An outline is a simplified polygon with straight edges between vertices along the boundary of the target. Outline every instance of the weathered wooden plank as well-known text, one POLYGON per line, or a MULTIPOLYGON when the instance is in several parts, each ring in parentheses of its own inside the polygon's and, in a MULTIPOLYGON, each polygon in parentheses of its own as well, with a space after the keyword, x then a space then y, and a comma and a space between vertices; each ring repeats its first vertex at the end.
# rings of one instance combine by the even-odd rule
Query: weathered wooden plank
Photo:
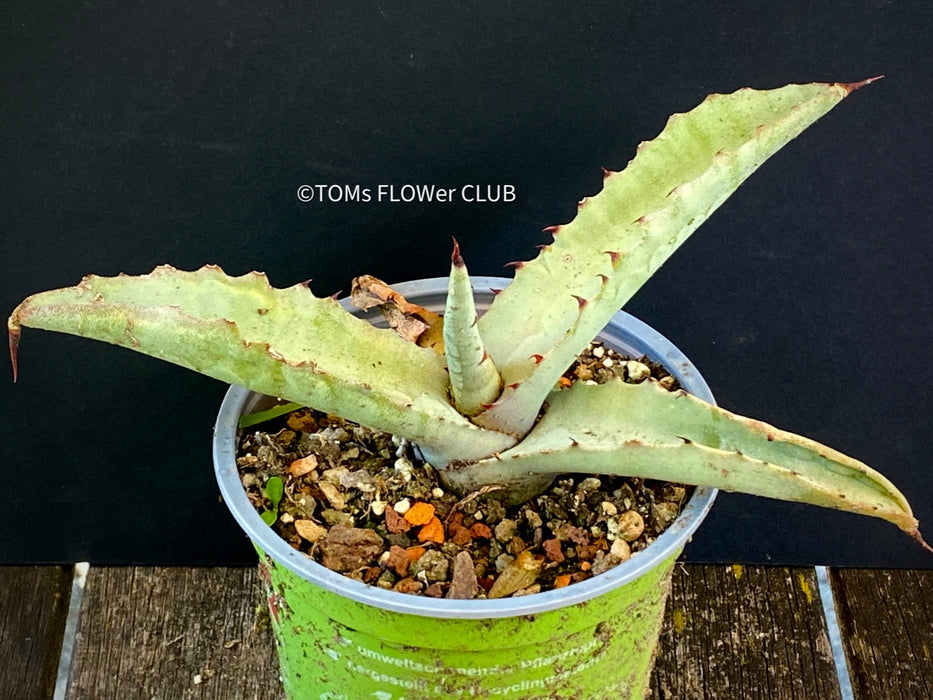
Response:
MULTIPOLYGON (((282 697, 269 625, 257 624, 256 610, 262 606, 257 574, 251 569, 180 569, 114 568, 91 570, 83 608, 69 698, 124 697, 157 698, 249 698, 277 700, 282 697)), ((840 697, 813 570, 759 567, 685 566, 676 568, 652 689, 655 700, 678 698, 758 698, 770 700, 840 697)))
POLYGON ((709 566, 690 565, 676 567, 653 680, 652 697, 656 700, 733 698, 771 700, 818 698, 828 700, 841 697, 813 569, 773 567, 709 566))
POLYGON ((117 698, 228 700, 239 698, 278 700, 282 697, 271 630, 262 610, 259 578, 254 568, 221 568, 201 569, 124 567, 90 569, 76 642, 68 699, 117 698))
POLYGON ((52 698, 71 590, 72 567, 47 566, 43 567, 0 567, 0 695, 11 700, 27 700, 52 698))
POLYGON ((830 572, 853 691, 855 698, 885 700, 893 698, 927 700, 933 697, 933 571, 899 570, 837 570, 830 572))

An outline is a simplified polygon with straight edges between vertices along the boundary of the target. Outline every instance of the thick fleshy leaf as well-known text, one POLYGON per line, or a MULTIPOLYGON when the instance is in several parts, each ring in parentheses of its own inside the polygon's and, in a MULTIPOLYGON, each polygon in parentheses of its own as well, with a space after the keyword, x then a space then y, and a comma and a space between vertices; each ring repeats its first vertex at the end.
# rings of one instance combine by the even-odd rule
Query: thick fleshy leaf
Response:
POLYGON ((886 478, 863 463, 816 442, 728 412, 682 392, 668 392, 653 380, 634 385, 616 381, 594 387, 577 382, 571 389, 554 392, 548 399, 548 411, 523 442, 497 456, 462 468, 456 478, 468 488, 473 483, 486 483, 520 474, 533 475, 579 472, 634 476, 706 486, 849 511, 886 519, 919 539, 918 525, 904 496, 886 478))
POLYGON ((469 416, 477 414, 498 397, 501 387, 501 379, 493 361, 486 351, 477 326, 477 316, 470 279, 458 245, 455 240, 443 325, 444 345, 452 393, 456 407, 462 413, 469 416))
POLYGON ((639 145, 636 156, 621 173, 607 173, 602 192, 581 202, 577 215, 570 223, 552 228, 554 239, 535 260, 519 265, 513 282, 500 294, 480 321, 480 331, 507 388, 492 408, 473 419, 480 425, 522 436, 532 425, 543 401, 563 371, 618 310, 743 181, 766 160, 860 85, 810 84, 760 91, 745 88, 729 95, 712 95, 691 112, 673 115, 657 139, 639 145))
POLYGON ((264 275, 254 273, 231 278, 212 265, 190 273, 163 266, 144 276, 88 277, 75 287, 41 293, 28 298, 13 312, 8 324, 14 358, 21 325, 69 333, 117 344, 191 369, 226 382, 234 383, 408 438, 432 450, 438 459, 466 454, 481 457, 514 443, 514 439, 473 425, 451 407, 447 397, 448 382, 442 356, 398 338, 392 331, 376 328, 346 312, 335 300, 315 298, 305 286, 272 289, 264 275))

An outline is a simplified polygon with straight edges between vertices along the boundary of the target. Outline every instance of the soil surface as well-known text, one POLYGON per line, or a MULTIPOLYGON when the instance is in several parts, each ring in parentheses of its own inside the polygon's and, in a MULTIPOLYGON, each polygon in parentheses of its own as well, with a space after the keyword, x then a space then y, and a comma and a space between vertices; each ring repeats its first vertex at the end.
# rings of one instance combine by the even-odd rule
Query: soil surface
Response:
MULTIPOLYGON (((506 507, 496 486, 463 496, 444 491, 433 468, 424 464, 407 441, 308 409, 302 409, 241 432, 237 463, 244 488, 255 507, 286 542, 330 569, 370 584, 405 593, 461 599, 518 596, 567 586, 606 571, 642 551, 676 519, 693 488, 641 479, 570 474, 556 479, 548 490, 521 506, 506 507)), ((632 382, 656 379, 671 391, 680 386, 656 363, 626 358, 595 342, 559 381, 567 387, 575 380, 600 383, 614 376, 632 382)))

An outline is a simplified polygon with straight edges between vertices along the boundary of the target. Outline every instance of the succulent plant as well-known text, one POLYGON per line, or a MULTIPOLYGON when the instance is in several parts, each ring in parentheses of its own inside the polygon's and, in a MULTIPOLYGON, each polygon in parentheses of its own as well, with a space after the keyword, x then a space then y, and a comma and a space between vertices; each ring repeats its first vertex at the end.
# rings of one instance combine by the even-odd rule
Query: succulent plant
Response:
POLYGON ((806 84, 761 91, 746 88, 728 95, 712 95, 692 111, 672 116, 657 139, 639 144, 636 155, 622 172, 606 172, 602 192, 582 200, 572 222, 547 229, 554 237, 533 261, 514 263, 516 277, 477 320, 467 269, 455 243, 440 355, 348 313, 334 298, 315 298, 304 284, 275 290, 261 273, 230 277, 212 265, 190 273, 163 266, 143 276, 87 277, 77 286, 33 295, 14 310, 8 323, 14 378, 21 326, 62 331, 122 345, 220 379, 405 437, 416 443, 450 487, 465 491, 491 484, 506 485, 517 499, 541 488, 557 473, 570 471, 650 477, 820 505, 885 518, 924 544, 906 498, 883 476, 863 463, 815 442, 709 405, 682 392, 668 392, 652 381, 555 388, 559 377, 616 312, 718 206, 764 161, 866 81, 853 84, 806 84))

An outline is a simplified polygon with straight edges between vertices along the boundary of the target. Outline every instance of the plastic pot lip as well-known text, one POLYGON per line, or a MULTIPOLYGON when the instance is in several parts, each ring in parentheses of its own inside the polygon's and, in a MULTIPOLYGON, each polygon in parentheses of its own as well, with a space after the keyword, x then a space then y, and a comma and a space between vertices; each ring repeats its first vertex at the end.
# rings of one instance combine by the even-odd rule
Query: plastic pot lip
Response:
MULTIPOLYGON (((438 599, 399 593, 355 581, 328 569, 290 546, 262 521, 242 487, 235 461, 237 422, 255 394, 244 387, 232 385, 224 397, 214 428, 213 455, 216 476, 222 496, 235 519, 255 545, 277 562, 304 579, 328 591, 358 602, 394 612, 435 618, 499 618, 537 614, 586 602, 634 580, 650 569, 663 563, 680 551, 708 513, 717 493, 714 488, 698 487, 675 522, 648 547, 625 562, 600 575, 564 588, 516 598, 467 600, 438 599)), ((599 337, 608 343, 629 353, 647 356, 663 364, 689 392, 713 404, 712 392, 700 373, 674 345, 658 332, 629 314, 619 311, 599 337)), ((392 285, 412 301, 430 307, 431 298, 444 298, 447 288, 447 278, 433 278, 392 285)), ((511 280, 497 277, 473 277, 473 285, 478 295, 506 287, 511 280)))

